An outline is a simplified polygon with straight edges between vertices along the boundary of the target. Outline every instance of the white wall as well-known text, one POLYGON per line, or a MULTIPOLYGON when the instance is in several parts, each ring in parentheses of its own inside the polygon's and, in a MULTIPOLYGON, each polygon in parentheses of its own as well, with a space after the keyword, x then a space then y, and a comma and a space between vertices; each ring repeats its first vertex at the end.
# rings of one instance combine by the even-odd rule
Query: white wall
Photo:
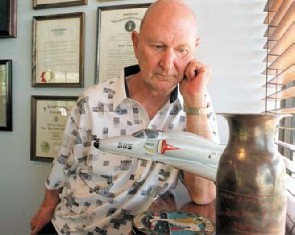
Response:
MULTIPOLYGON (((142 3, 149 2, 144 0, 106 1, 89 0, 89 4, 85 6, 37 10, 32 10, 32 0, 18 0, 18 28, 17 38, 11 39, 0 39, 0 59, 13 59, 13 132, 0 132, 0 234, 11 235, 20 235, 29 234, 29 223, 31 217, 37 209, 43 196, 44 181, 49 171, 49 163, 36 162, 30 161, 30 103, 31 95, 78 95, 82 89, 74 88, 33 88, 31 80, 32 20, 33 16, 82 11, 86 13, 85 41, 85 88, 94 83, 96 36, 96 11, 98 6, 132 3, 142 3)), ((264 44, 263 33, 265 29, 263 23, 264 15, 262 11, 266 0, 187 0, 196 12, 200 30, 201 44, 198 53, 199 58, 205 63, 211 66, 213 70, 213 74, 210 86, 210 90, 216 112, 247 113, 257 113, 263 111, 264 105, 263 101, 264 91, 261 86, 263 79, 261 72, 265 66, 262 62, 265 52, 261 49, 264 44)), ((218 121, 220 126, 220 132, 222 143, 226 143, 228 136, 227 122, 219 115, 218 121)))

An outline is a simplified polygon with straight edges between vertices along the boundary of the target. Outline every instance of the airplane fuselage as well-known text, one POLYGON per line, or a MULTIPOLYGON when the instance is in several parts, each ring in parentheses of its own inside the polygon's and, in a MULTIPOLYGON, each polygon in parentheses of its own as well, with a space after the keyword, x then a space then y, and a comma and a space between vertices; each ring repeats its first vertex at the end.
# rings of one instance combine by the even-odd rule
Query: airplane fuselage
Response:
POLYGON ((194 173, 211 180, 215 180, 220 157, 225 148, 220 145, 194 134, 186 132, 176 131, 168 131, 164 132, 157 130, 144 129, 131 135, 106 138, 97 140, 93 145, 102 151, 139 158, 142 159, 160 162, 173 166, 179 169, 188 171, 194 173))

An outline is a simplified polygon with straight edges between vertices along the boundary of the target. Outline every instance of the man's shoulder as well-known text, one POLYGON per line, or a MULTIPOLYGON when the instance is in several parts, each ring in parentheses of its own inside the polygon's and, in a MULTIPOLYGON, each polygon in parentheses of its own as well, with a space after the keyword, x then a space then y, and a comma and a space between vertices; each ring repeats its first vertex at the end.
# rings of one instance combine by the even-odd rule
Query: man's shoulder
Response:
POLYGON ((118 78, 111 78, 109 79, 108 79, 104 81, 94 84, 85 89, 83 93, 92 93, 93 91, 96 92, 102 91, 106 89, 115 89, 115 85, 117 82, 118 78))
POLYGON ((98 102, 98 100, 104 101, 102 100, 108 99, 113 96, 117 88, 117 80, 119 79, 113 78, 110 79, 106 80, 99 83, 94 84, 88 87, 84 90, 83 91, 80 96, 80 99, 85 99, 85 98, 90 101, 98 102))

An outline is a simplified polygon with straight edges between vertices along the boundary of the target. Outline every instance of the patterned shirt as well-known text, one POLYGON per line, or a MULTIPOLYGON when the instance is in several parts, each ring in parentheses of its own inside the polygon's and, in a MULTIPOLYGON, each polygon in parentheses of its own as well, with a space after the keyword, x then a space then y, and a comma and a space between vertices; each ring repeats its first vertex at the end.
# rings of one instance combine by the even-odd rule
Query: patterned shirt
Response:
MULTIPOLYGON (((137 102, 128 97, 128 89, 126 85, 126 80, 130 74, 135 73, 139 70, 138 66, 126 69, 124 74, 117 78, 104 81, 85 90, 79 98, 76 105, 72 111, 67 123, 59 154, 53 161, 51 172, 46 181, 46 188, 51 189, 61 189, 60 202, 56 208, 52 222, 59 234, 80 235, 89 234, 115 235, 128 234, 131 230, 131 222, 134 215, 146 211, 153 201, 161 194, 174 187, 177 181, 179 170, 167 165, 125 156, 102 152, 92 145, 97 138, 105 138, 115 136, 129 135, 146 128, 164 130, 185 130, 185 117, 180 100, 177 96, 179 90, 175 89, 170 99, 158 112, 152 120, 150 120, 147 111, 137 102)), ((217 131, 215 117, 213 111, 208 115, 212 132, 217 138, 217 131)))

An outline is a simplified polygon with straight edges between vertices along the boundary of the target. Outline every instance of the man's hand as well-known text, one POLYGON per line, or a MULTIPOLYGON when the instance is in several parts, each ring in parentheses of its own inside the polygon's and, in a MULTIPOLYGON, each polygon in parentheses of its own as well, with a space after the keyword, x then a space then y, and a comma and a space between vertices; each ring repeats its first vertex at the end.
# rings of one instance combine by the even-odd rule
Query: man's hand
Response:
POLYGON ((44 199, 39 209, 36 214, 32 217, 31 222, 31 235, 37 235, 40 230, 48 223, 49 223, 53 216, 55 208, 59 202, 59 190, 50 190, 46 189, 44 199))
POLYGON ((193 107, 206 107, 205 99, 205 95, 207 88, 211 75, 211 70, 206 66, 200 62, 195 59, 194 59, 192 60, 191 60, 186 69, 185 73, 185 77, 181 83, 180 84, 180 91, 184 99, 184 103, 188 106, 193 107))
POLYGON ((50 207, 46 206, 41 206, 38 211, 33 217, 31 220, 31 235, 37 235, 40 230, 48 223, 49 223, 52 218, 54 211, 55 208, 50 207))

